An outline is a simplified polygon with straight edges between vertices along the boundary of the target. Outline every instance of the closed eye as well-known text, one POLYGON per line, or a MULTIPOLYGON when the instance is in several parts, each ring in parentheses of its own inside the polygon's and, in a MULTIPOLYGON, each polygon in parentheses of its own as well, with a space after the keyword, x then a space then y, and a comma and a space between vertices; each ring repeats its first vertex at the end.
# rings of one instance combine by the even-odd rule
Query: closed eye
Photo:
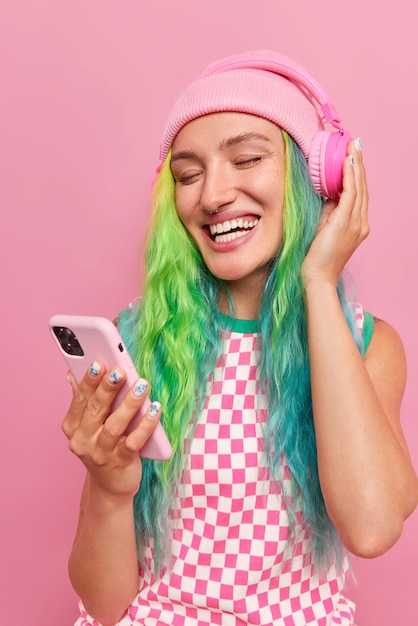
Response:
POLYGON ((198 175, 196 174, 193 175, 180 177, 177 182, 181 183, 182 184, 189 184, 193 183, 198 175))
POLYGON ((235 164, 239 167, 251 167, 251 166, 256 164, 262 160, 262 157, 251 157, 253 158, 238 160, 235 164))
POLYGON ((181 174, 174 176, 175 180, 176 183, 185 184, 185 185, 190 184, 196 181, 200 175, 201 174, 200 170, 199 172, 192 172, 181 174))

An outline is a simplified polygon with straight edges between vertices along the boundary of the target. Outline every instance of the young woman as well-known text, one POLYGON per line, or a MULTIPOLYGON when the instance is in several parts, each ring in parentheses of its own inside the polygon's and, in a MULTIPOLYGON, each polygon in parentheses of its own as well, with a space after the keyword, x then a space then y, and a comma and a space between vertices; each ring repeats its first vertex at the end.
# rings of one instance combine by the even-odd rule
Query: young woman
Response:
POLYGON ((346 263, 369 232, 367 217, 368 194, 360 140, 351 141, 319 85, 298 66, 275 53, 263 52, 229 58, 211 67, 180 94, 169 117, 162 146, 163 162, 154 188, 152 225, 147 250, 147 275, 141 300, 119 315, 118 325, 142 377, 115 412, 108 414, 125 372, 108 372, 97 362, 78 386, 69 373, 74 396, 62 428, 87 470, 77 534, 69 562, 71 580, 82 601, 78 625, 266 625, 289 626, 354 624, 354 608, 343 592, 349 552, 371 558, 386 552, 400 536, 404 521, 417 505, 418 484, 398 418, 406 374, 403 346, 395 330, 386 322, 375 320, 353 301, 341 277, 346 263), (164 463, 140 458, 140 451, 160 418, 173 446, 173 457, 164 463), (149 413, 127 438, 123 432, 149 390, 156 399, 149 413), (337 128, 325 130, 324 116, 337 128))

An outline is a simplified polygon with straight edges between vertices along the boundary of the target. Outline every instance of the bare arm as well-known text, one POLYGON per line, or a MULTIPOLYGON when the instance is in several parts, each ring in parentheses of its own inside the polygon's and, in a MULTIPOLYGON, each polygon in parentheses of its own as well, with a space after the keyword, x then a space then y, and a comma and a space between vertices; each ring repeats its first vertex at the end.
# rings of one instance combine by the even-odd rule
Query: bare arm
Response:
POLYGON ((138 452, 153 431, 158 420, 159 413, 154 417, 146 415, 135 430, 126 438, 123 433, 127 425, 140 406, 146 393, 137 398, 131 391, 115 412, 108 416, 112 400, 123 382, 111 384, 103 368, 98 377, 87 374, 79 386, 70 375, 74 395, 69 412, 63 421, 63 429, 70 441, 70 448, 82 460, 88 471, 81 500, 79 523, 69 562, 69 573, 74 589, 83 601, 87 611, 104 626, 113 626, 121 617, 133 600, 138 590, 138 568, 133 509, 133 498, 140 484, 142 469, 138 452))
POLYGON ((132 502, 121 503, 107 498, 99 491, 91 490, 89 474, 87 475, 83 494, 86 500, 80 516, 78 535, 73 547, 69 561, 69 574, 73 587, 82 600, 89 614, 98 619, 103 626, 113 626, 121 617, 136 596, 139 584, 132 502))
POLYGON ((400 536, 404 520, 414 510, 417 500, 417 482, 400 424, 400 407, 405 381, 406 368, 402 344, 394 330, 384 322, 378 322, 367 355, 363 362, 345 321, 335 295, 318 289, 315 297, 311 297, 309 307, 311 371, 314 417, 318 451, 319 476, 328 512, 336 527, 343 542, 350 551, 364 557, 377 556, 391 547, 400 536))
POLYGON ((337 279, 347 260, 368 233, 367 210, 368 194, 362 158, 351 145, 351 152, 354 156, 354 166, 347 158, 344 168, 344 190, 338 206, 327 206, 317 235, 305 260, 303 271, 305 283, 314 421, 317 442, 319 475, 326 506, 343 542, 350 551, 365 557, 377 556, 391 547, 400 536, 405 518, 415 509, 418 497, 418 484, 400 424, 400 407, 406 379, 406 368, 403 346, 396 332, 385 322, 377 322, 372 340, 365 358, 361 358, 344 318, 336 291, 337 279))

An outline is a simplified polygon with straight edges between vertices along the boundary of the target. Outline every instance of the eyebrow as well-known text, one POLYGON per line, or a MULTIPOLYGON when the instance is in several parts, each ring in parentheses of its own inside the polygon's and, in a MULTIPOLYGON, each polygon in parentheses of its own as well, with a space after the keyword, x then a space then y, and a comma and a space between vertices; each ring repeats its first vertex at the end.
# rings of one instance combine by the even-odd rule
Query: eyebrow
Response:
MULTIPOLYGON (((246 133, 243 133, 236 135, 224 140, 220 143, 220 149, 224 149, 230 147, 238 145, 242 143, 253 141, 260 141, 271 145, 271 140, 266 136, 259 133, 250 132, 246 133)), ((192 150, 185 150, 179 151, 173 154, 171 158, 171 163, 179 160, 186 159, 191 159, 196 156, 192 150)))
POLYGON ((250 132, 246 133, 242 133, 238 135, 232 136, 231 138, 227 139, 221 143, 221 148, 226 147, 230 147, 242 143, 255 140, 256 141, 260 141, 271 144, 271 140, 266 136, 259 133, 250 132))

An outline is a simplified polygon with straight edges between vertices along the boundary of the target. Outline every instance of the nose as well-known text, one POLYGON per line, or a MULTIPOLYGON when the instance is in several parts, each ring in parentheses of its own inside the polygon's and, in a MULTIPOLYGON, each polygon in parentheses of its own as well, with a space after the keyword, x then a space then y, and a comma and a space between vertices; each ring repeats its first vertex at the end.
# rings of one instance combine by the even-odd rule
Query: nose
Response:
POLYGON ((200 199, 201 207, 207 212, 214 212, 234 202, 236 195, 233 176, 225 164, 218 163, 206 169, 200 199))

